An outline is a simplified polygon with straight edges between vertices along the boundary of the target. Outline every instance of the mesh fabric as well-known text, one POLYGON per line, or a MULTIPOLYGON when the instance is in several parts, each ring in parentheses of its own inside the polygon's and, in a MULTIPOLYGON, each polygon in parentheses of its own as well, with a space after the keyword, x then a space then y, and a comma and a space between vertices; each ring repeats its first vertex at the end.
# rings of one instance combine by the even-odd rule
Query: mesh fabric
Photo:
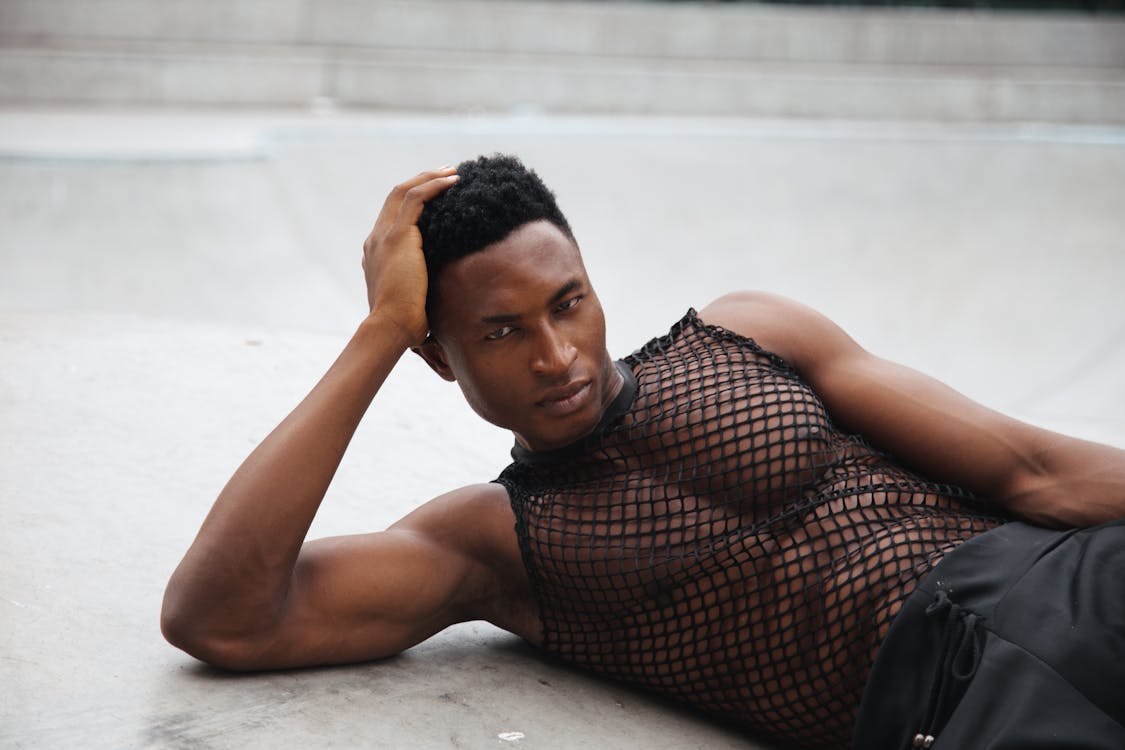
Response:
POLYGON ((903 600, 938 559, 961 542, 1002 522, 960 489, 928 481, 895 465, 887 456, 833 426, 820 400, 786 363, 742 336, 705 324, 691 311, 669 332, 622 361, 635 376, 635 388, 592 436, 570 449, 549 453, 514 452, 516 461, 499 477, 511 496, 524 561, 539 604, 545 650, 581 667, 643 686, 745 726, 761 736, 810 748, 848 747, 866 677, 877 650, 903 600))

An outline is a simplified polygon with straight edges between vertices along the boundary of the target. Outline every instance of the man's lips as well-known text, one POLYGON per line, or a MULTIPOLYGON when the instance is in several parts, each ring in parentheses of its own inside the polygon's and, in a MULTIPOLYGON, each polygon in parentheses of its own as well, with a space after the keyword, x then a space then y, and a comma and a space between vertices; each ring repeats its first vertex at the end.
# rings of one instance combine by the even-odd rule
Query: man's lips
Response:
POLYGON ((569 384, 565 386, 548 391, 536 404, 540 407, 556 414, 566 414, 581 408, 592 393, 592 381, 584 380, 569 384))

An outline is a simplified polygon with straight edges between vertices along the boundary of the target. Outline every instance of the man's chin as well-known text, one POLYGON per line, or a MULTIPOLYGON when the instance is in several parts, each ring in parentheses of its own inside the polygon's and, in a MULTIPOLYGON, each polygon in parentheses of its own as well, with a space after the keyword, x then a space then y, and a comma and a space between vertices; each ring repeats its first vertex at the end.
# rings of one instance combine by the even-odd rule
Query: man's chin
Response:
POLYGON ((560 424, 552 425, 553 429, 544 429, 536 431, 533 435, 528 432, 524 435, 516 434, 517 441, 525 448, 534 452, 543 452, 561 449, 576 443, 591 434, 597 426, 599 420, 597 414, 593 419, 579 415, 573 415, 571 419, 559 420, 560 424))

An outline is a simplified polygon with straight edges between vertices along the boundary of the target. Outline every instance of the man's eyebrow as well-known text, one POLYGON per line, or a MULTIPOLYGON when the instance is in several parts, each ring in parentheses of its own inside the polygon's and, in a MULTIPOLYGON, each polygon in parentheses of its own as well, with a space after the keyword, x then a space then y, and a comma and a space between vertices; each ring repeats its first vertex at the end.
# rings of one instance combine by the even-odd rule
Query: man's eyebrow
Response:
POLYGON ((561 301, 581 285, 579 279, 572 279, 561 287, 552 297, 550 301, 551 304, 555 304, 561 301))
POLYGON ((519 320, 520 316, 516 314, 496 314, 482 317, 480 322, 485 325, 490 325, 505 324, 515 322, 519 320))
MULTIPOLYGON (((577 279, 572 279, 566 283, 555 292, 549 300, 549 304, 554 305, 561 301, 577 289, 581 287, 581 282, 577 279)), ((484 325, 499 325, 517 322, 522 316, 518 314, 496 314, 492 315, 484 316, 479 320, 484 325)))

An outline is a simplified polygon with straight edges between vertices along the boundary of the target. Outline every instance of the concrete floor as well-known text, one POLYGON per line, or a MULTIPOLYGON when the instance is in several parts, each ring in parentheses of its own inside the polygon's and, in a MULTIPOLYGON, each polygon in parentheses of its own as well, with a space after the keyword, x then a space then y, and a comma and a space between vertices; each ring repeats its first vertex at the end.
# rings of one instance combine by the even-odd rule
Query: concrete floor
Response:
MULTIPOLYGON (((0 613, 0 746, 23 748, 215 747, 736 748, 766 747, 645 695, 543 661, 517 639, 480 623, 457 627, 386 663, 235 678, 203 667, 163 642, 156 626, 162 589, 221 485, 245 455, 298 400, 333 359, 364 311, 359 247, 389 187, 421 169, 496 150, 518 152, 555 188, 580 241, 608 313, 611 350, 624 355, 694 307, 731 288, 764 288, 797 297, 837 319, 871 350, 928 371, 995 408, 1042 425, 1125 446, 1125 211, 1125 129, 1060 127, 989 127, 722 120, 440 117, 109 112, 0 111, 0 613)), ((510 438, 475 420, 455 390, 406 359, 361 428, 313 530, 315 536, 378 529, 443 489, 493 477, 505 463, 510 438)))

